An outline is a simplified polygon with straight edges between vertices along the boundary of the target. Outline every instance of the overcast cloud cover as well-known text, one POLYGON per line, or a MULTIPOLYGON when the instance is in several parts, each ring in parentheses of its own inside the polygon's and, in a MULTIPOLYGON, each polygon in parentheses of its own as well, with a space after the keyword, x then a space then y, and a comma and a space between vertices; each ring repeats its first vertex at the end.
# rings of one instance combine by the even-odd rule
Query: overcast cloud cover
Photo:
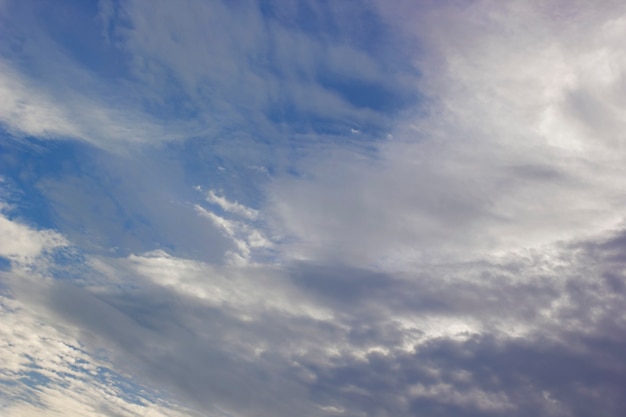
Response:
POLYGON ((0 5, 0 413, 4 416, 168 417, 415 416, 497 416, 612 417, 626 414, 626 110, 626 3, 617 0, 319 1, 106 0, 96 1, 1 0, 0 5))

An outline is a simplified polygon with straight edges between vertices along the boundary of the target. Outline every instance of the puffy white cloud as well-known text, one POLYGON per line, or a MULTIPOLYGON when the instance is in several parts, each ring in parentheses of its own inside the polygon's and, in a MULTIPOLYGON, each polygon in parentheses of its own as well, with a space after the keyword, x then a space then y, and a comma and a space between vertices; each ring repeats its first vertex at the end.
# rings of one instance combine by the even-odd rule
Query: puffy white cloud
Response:
MULTIPOLYGON (((19 222, 6 217, 4 213, 0 212, 0 235, 3 237, 0 240, 0 255, 5 257, 20 264, 27 264, 32 262, 41 255, 60 247, 67 246, 68 242, 63 236, 56 232, 51 230, 35 230, 19 222)), ((2 203, 0 203, 0 209, 6 209, 7 207, 2 207, 2 203)))

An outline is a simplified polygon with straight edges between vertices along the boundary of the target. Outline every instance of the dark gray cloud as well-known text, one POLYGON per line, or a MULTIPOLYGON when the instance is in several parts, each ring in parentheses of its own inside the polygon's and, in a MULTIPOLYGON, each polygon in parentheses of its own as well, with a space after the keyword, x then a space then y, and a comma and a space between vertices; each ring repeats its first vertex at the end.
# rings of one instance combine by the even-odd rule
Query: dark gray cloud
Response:
MULTIPOLYGON (((320 266, 299 262, 286 269, 269 290, 288 304, 310 304, 331 310, 332 318, 317 318, 264 304, 243 303, 237 297, 217 306, 198 296, 182 293, 175 287, 164 287, 139 274, 134 279, 134 289, 102 291, 55 282, 23 289, 24 299, 37 298, 32 304, 43 305, 60 320, 82 328, 82 339, 92 347, 105 346, 118 368, 131 370, 141 381, 165 388, 203 413, 270 416, 300 414, 326 416, 337 415, 418 416, 557 416, 618 415, 626 410, 622 392, 626 383, 626 369, 621 358, 626 342, 626 324, 621 313, 626 305, 626 294, 613 288, 623 285, 624 275, 606 279, 606 273, 626 266, 616 254, 624 250, 623 230, 609 237, 560 247, 557 255, 537 260, 517 256, 496 262, 427 267, 417 276, 367 271, 344 266, 320 266), (476 328, 442 333, 426 325, 439 317, 459 322, 480 323, 476 328), (284 299, 286 288, 292 288, 291 300, 284 299), (406 322, 413 322, 416 328, 407 328, 406 322)), ((245 282, 253 284, 265 271, 242 268, 245 282)), ((208 268, 197 272, 206 282, 198 281, 198 288, 216 279, 208 268)), ((136 262, 149 262, 151 258, 137 258, 136 262)))

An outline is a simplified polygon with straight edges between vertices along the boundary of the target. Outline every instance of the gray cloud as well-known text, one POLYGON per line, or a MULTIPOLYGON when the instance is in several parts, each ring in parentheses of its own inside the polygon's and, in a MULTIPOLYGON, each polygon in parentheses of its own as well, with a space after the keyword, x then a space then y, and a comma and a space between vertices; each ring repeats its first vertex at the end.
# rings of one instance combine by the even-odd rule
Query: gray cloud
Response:
MULTIPOLYGON (((497 6, 488 1, 468 4, 406 7, 405 17, 421 23, 402 27, 424 46, 414 59, 423 76, 416 85, 429 98, 428 111, 395 123, 392 141, 377 144, 375 156, 347 154, 313 155, 304 166, 301 178, 280 177, 270 185, 267 209, 277 229, 298 243, 285 248, 285 255, 296 259, 325 260, 401 270, 431 260, 466 259, 491 253, 538 247, 558 241, 580 239, 617 227, 624 219, 618 212, 623 203, 623 143, 618 111, 622 99, 612 92, 620 89, 624 63, 619 53, 619 35, 625 28, 616 17, 625 13, 619 4, 607 1, 607 9, 592 10, 581 4, 570 20, 557 17, 563 5, 555 1, 546 9, 521 2, 497 6), (581 36, 580 27, 603 28, 581 36)), ((390 9, 380 12, 405 22, 390 9)))
MULTIPOLYGON (((616 415, 626 406, 619 394, 626 378, 621 359, 626 324, 619 313, 626 302, 623 293, 612 291, 615 283, 602 278, 607 269, 625 268, 612 254, 623 247, 623 231, 612 236, 562 247, 556 255, 540 258, 516 256, 498 262, 427 268, 418 276, 398 276, 339 266, 318 266, 298 263, 283 272, 243 267, 235 276, 231 266, 220 271, 204 264, 186 264, 184 276, 205 277, 193 282, 196 289, 182 294, 182 283, 170 288, 151 281, 149 269, 132 277, 133 289, 103 291, 101 287, 79 289, 68 284, 50 283, 21 290, 23 299, 44 307, 58 320, 81 328, 81 339, 93 348, 105 345, 116 367, 131 370, 140 381, 166 388, 208 415, 223 413, 238 415, 292 415, 294 411, 311 415, 426 415, 507 415, 584 416, 595 410, 597 415, 616 415), (227 290, 229 283, 242 289, 249 285, 266 287, 282 305, 246 300, 258 290, 227 296, 218 305, 201 295, 204 287, 214 293, 227 290), (307 304, 331 311, 330 317, 316 317, 297 308, 307 304), (469 324, 469 330, 452 326, 453 322, 469 324), (222 284, 218 275, 231 275, 222 284), (440 323, 442 330, 430 324, 440 323)), ((127 261, 118 260, 118 274, 128 274, 127 261)), ((171 266, 161 272, 178 276, 174 257, 171 266)), ((134 262, 151 263, 167 258, 136 258, 134 262)))

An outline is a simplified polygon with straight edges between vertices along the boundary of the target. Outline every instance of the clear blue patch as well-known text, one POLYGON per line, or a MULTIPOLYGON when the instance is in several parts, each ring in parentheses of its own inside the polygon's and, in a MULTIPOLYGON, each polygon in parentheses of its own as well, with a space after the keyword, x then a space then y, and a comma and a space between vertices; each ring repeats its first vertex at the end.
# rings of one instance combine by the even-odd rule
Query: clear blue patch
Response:
POLYGON ((0 174, 5 180, 5 194, 1 197, 14 208, 10 215, 38 228, 56 228, 52 209, 48 201, 41 191, 38 185, 42 180, 68 175, 74 175, 81 172, 80 160, 88 147, 75 142, 63 141, 43 141, 32 138, 15 138, 5 131, 0 131, 0 174))
POLYGON ((409 106, 417 102, 418 96, 414 93, 403 91, 380 84, 368 81, 336 74, 326 71, 319 75, 318 81, 321 86, 336 93, 349 103, 358 108, 368 108, 384 114, 392 115, 409 106))
POLYGON ((45 386, 52 380, 48 377, 35 370, 22 373, 20 375, 19 381, 24 384, 30 387, 45 386))
POLYGON ((11 262, 8 258, 1 256, 0 257, 0 271, 4 272, 12 270, 11 269, 11 262))

